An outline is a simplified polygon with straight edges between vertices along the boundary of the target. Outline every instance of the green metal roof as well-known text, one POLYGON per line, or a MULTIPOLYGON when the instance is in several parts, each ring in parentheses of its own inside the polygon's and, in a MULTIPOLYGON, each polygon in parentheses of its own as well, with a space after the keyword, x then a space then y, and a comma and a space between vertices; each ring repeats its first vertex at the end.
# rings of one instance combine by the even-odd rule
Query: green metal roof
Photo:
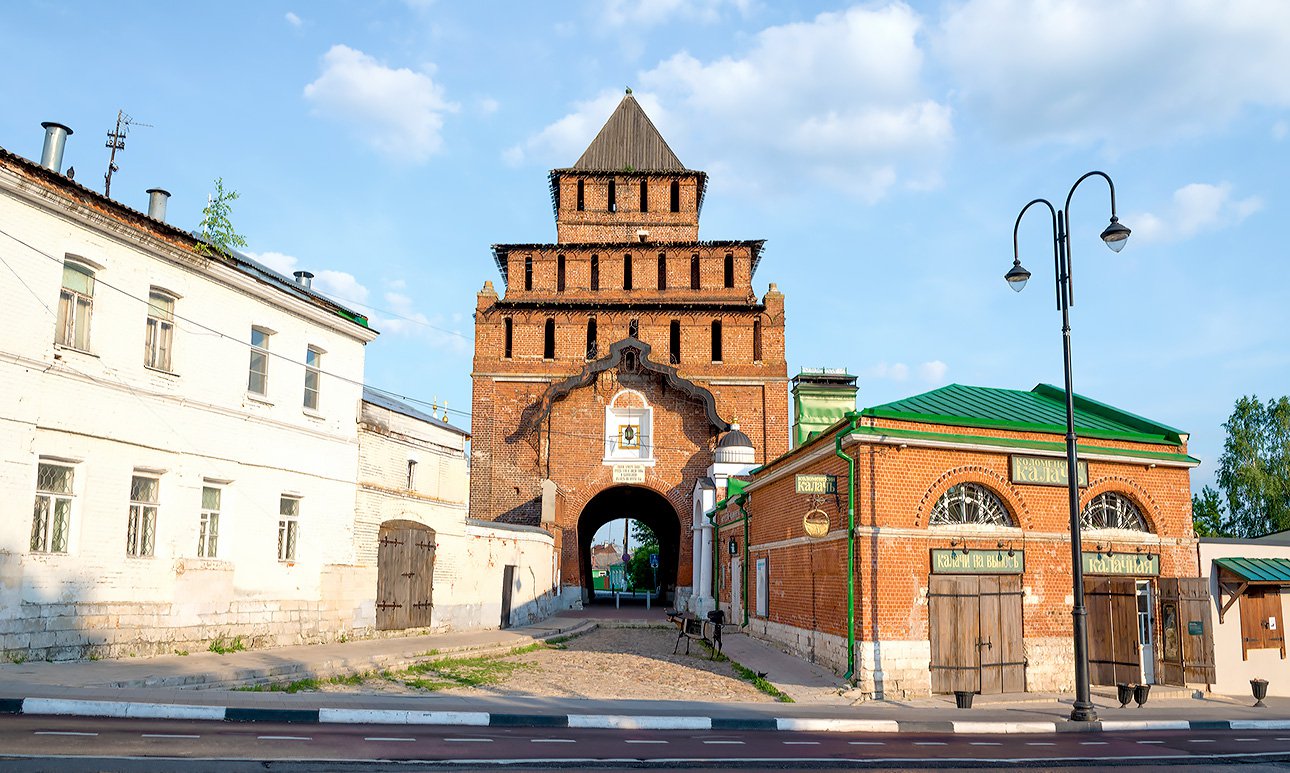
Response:
POLYGON ((1249 558, 1227 557, 1214 559, 1217 565, 1239 576, 1248 581, 1255 582, 1290 583, 1290 559, 1276 558, 1249 558))
MULTIPOLYGON (((863 415, 875 417, 935 423, 1065 434, 1065 390, 1043 383, 1028 391, 951 384, 945 387, 897 401, 865 409, 863 415)), ((1174 428, 1076 394, 1074 417, 1077 434, 1081 436, 1154 443, 1181 444, 1183 433, 1174 428)))

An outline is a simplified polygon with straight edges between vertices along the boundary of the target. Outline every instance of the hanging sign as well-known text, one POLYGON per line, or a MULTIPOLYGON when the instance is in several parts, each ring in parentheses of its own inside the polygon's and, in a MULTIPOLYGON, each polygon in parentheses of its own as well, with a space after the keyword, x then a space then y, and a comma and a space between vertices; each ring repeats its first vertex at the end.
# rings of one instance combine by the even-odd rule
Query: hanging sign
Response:
POLYGON ((613 464, 612 481, 616 483, 640 484, 645 482, 646 472, 645 465, 637 464, 613 464))
POLYGON ((968 550, 965 554, 962 550, 948 549, 932 549, 931 554, 931 569, 932 573, 1007 574, 1017 574, 1024 573, 1024 551, 994 550, 968 550))
POLYGON ((1101 553, 1085 551, 1081 554, 1084 574, 1107 575, 1160 575, 1160 554, 1120 553, 1101 553))
POLYGON ((1188 620, 1188 634, 1199 636, 1204 634, 1203 620, 1188 620))
POLYGON ((734 537, 730 537, 728 543, 728 551, 731 556, 734 556, 738 554, 738 544, 734 537))
POLYGON ((837 476, 829 474, 796 474, 795 479, 796 494, 833 494, 837 492, 837 476))
POLYGON ((822 538, 828 534, 830 527, 830 519, 827 513, 823 510, 817 508, 809 511, 803 518, 803 529, 807 536, 813 538, 822 538))
MULTIPOLYGON (((1068 462, 1066 458, 1025 456, 1013 455, 1010 459, 1011 482, 1015 484, 1054 486, 1068 486, 1068 462)), ((1077 485, 1081 487, 1088 486, 1088 471, 1086 462, 1078 461, 1077 485)))

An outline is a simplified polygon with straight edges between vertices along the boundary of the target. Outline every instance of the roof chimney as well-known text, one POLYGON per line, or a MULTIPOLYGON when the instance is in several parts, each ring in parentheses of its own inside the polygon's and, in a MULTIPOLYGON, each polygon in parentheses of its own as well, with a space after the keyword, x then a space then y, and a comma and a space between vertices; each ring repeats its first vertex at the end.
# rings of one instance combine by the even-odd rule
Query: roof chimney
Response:
POLYGON ((146 191, 149 195, 148 216, 158 221, 165 222, 167 203, 171 194, 166 190, 158 188, 153 188, 146 191))
POLYGON ((73 132, 70 128, 55 122, 42 122, 42 126, 46 131, 40 164, 45 167, 57 173, 61 173, 61 168, 66 140, 73 132))
POLYGON ((307 289, 311 289, 311 281, 314 276, 313 273, 306 271, 295 271, 293 275, 297 283, 307 289))

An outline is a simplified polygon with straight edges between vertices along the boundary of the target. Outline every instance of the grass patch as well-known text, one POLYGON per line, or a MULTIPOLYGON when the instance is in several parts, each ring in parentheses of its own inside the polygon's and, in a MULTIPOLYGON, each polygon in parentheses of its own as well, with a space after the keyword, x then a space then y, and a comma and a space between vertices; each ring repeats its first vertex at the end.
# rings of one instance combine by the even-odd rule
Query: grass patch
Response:
POLYGON ((376 672, 370 671, 352 674, 340 675, 321 680, 316 678, 310 677, 290 682, 282 682, 240 686, 233 689, 239 691, 266 692, 281 692, 293 694, 300 692, 316 692, 326 685, 343 685, 356 686, 362 684, 370 679, 390 676, 388 671, 376 672))
POLYGON ((226 639, 223 637, 219 637, 212 641, 208 647, 208 651, 221 655, 231 653, 243 651, 247 649, 245 642, 242 636, 236 636, 231 639, 226 639))
POLYGON ((702 645, 716 662, 728 662, 738 677, 749 683, 761 692, 771 697, 778 702, 785 703, 795 703, 791 697, 760 676, 756 672, 729 658, 721 652, 717 652, 705 641, 701 641, 702 645))
MULTIPOLYGON (((500 683, 517 671, 532 667, 528 664, 504 660, 489 656, 453 657, 421 662, 410 666, 395 677, 407 686, 430 691, 435 691, 455 687, 478 687, 500 683)), ((504 657, 523 654, 543 647, 540 643, 514 649, 504 657)))

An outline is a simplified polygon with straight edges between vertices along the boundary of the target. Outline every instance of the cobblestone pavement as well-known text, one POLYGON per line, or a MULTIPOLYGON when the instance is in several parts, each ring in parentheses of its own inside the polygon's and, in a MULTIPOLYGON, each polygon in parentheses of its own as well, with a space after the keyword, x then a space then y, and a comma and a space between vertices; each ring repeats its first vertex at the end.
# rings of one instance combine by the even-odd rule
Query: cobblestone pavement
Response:
MULTIPOLYGON (((434 694, 503 697, 540 697, 737 702, 773 702, 771 698, 736 676, 730 663, 709 660, 707 651, 695 643, 687 656, 683 642, 677 655, 671 654, 677 638, 674 627, 601 628, 567 641, 556 648, 544 648, 522 654, 496 657, 527 665, 506 676, 501 683, 477 687, 455 687, 439 690, 434 694)), ((374 677, 360 685, 324 684, 321 689, 331 692, 379 692, 385 694, 425 694, 422 690, 394 681, 374 677)))

